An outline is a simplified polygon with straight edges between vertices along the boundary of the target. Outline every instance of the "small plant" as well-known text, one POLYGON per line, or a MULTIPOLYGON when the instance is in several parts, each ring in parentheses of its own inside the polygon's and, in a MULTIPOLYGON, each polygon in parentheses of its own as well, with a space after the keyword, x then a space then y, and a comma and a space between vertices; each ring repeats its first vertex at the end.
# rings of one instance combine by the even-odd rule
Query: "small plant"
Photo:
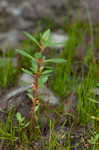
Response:
POLYGON ((65 63, 66 61, 66 60, 59 58, 46 59, 46 58, 43 54, 44 50, 48 47, 50 47, 54 46, 58 44, 64 44, 62 43, 52 43, 50 36, 50 31, 49 29, 42 34, 40 34, 40 42, 36 41, 38 40, 36 39, 31 35, 29 33, 25 32, 25 35, 31 40, 38 46, 39 51, 38 51, 33 55, 35 56, 32 56, 28 53, 22 50, 17 50, 19 54, 20 54, 26 57, 31 61, 31 65, 28 70, 26 69, 22 69, 24 72, 28 74, 33 76, 34 82, 33 84, 32 82, 33 95, 30 95, 29 93, 29 97, 31 97, 33 105, 32 108, 32 119, 34 131, 35 134, 36 132, 35 122, 34 115, 38 110, 39 106, 39 102, 40 98, 39 91, 40 88, 44 88, 46 81, 47 83, 48 78, 52 72, 52 67, 49 67, 48 63, 65 63))
POLYGON ((21 130, 25 128, 28 127, 29 123, 30 122, 25 123, 25 118, 21 116, 22 115, 18 112, 17 111, 16 117, 18 121, 18 126, 20 131, 23 131, 21 130))

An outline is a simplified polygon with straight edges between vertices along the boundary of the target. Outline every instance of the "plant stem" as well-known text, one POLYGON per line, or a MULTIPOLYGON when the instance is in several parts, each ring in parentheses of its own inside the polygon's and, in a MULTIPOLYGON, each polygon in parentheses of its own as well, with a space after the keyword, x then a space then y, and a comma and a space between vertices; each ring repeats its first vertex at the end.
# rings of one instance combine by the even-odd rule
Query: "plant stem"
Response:
MULTIPOLYGON (((43 62, 42 58, 38 58, 40 59, 37 59, 38 66, 36 74, 34 75, 33 76, 35 80, 35 82, 33 86, 32 87, 34 95, 33 93, 34 96, 33 97, 32 113, 32 119, 34 131, 35 136, 36 134, 36 129, 34 115, 33 116, 35 109, 35 108, 38 102, 38 92, 39 88, 38 81, 40 77, 40 70, 43 62)), ((41 55, 43 51, 43 47, 41 45, 40 50, 41 55)))

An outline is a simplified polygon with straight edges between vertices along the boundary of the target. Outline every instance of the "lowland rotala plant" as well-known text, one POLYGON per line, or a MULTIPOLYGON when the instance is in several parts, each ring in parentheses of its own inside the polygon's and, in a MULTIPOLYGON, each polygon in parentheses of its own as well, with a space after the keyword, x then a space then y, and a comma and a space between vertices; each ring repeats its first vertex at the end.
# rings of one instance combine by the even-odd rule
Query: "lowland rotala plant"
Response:
POLYGON ((31 61, 31 66, 33 67, 29 67, 28 71, 27 69, 23 69, 24 72, 30 75, 32 75, 32 76, 34 80, 33 84, 32 82, 33 95, 28 94, 30 95, 29 96, 32 100, 33 105, 32 106, 32 118, 34 133, 36 133, 35 116, 36 112, 38 111, 39 105, 40 96, 39 92, 40 88, 44 88, 45 84, 47 81, 50 74, 53 70, 52 71, 52 67, 49 67, 48 63, 64 63, 67 61, 61 58, 56 58, 46 59, 46 58, 43 53, 46 48, 49 47, 50 47, 54 46, 59 45, 64 43, 54 43, 51 41, 50 30, 49 28, 48 30, 47 30, 42 34, 40 34, 40 41, 39 41, 33 36, 26 32, 25 33, 26 36, 34 43, 38 46, 38 50, 39 51, 35 52, 34 56, 32 56, 28 53, 23 50, 17 50, 19 54, 20 54, 26 57, 31 61))

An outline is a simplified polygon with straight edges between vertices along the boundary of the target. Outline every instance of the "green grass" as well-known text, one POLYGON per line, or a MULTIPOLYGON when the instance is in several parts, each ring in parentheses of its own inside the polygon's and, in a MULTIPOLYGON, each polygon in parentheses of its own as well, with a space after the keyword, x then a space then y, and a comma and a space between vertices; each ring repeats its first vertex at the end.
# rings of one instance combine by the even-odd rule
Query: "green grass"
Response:
POLYGON ((76 60, 75 59, 75 53, 77 53, 77 47, 79 47, 81 43, 82 45, 84 34, 84 32, 82 36, 81 35, 83 31, 82 30, 79 34, 78 29, 78 24, 76 24, 74 23, 72 27, 68 32, 68 36, 69 38, 67 42, 65 47, 60 55, 62 55, 60 56, 67 60, 67 63, 62 65, 58 65, 56 66, 55 79, 52 84, 52 89, 60 96, 64 96, 62 97, 66 96, 66 92, 68 94, 73 86, 73 83, 75 86, 75 83, 77 80, 77 78, 75 82, 75 80, 76 69, 73 76, 71 76, 72 66, 72 64, 77 62, 80 63, 76 60), (60 90, 61 87, 61 92, 60 90))
POLYGON ((3 53, 0 59, 0 87, 5 88, 16 85, 16 83, 18 75, 18 72, 17 63, 16 66, 14 66, 13 61, 13 59, 12 59, 14 55, 12 51, 9 50, 8 53, 4 52, 3 53))

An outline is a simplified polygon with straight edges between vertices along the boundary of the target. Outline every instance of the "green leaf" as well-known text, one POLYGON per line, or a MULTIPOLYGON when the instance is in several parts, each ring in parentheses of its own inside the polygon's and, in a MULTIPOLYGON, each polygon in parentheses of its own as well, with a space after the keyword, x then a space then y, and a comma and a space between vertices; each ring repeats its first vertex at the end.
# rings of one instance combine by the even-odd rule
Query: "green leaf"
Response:
POLYGON ((43 34, 41 38, 41 44, 43 45, 48 41, 50 34, 50 29, 49 29, 47 30, 43 33, 43 34))
POLYGON ((60 46, 64 46, 64 42, 58 42, 54 43, 50 42, 49 43, 45 43, 44 46, 45 47, 53 47, 60 46))
POLYGON ((22 71, 30 75, 32 75, 32 71, 31 73, 29 70, 22 68, 22 71))
POLYGON ((96 83, 96 86, 99 87, 99 83, 96 83))
POLYGON ((59 58, 54 58, 46 60, 45 59, 44 63, 66 63, 66 60, 59 58))
POLYGON ((42 74, 45 75, 53 72, 53 70, 45 70, 47 71, 43 71, 42 74))
POLYGON ((36 56, 34 57, 38 59, 42 57, 42 54, 37 52, 37 54, 36 52, 34 56, 36 56))
POLYGON ((36 59, 26 52, 22 50, 18 49, 16 51, 20 54, 30 59, 34 62, 36 62, 36 59))
POLYGON ((52 71, 53 67, 47 66, 46 66, 44 67, 47 69, 51 69, 52 71))
POLYGON ((39 108, 39 105, 37 105, 34 110, 34 112, 37 112, 39 108))
POLYGON ((16 117, 18 121, 21 121, 22 118, 20 112, 17 112, 16 117))
POLYGON ((45 67, 42 65, 40 68, 40 72, 42 72, 45 67))
POLYGON ((35 73, 37 72, 38 65, 37 62, 33 62, 32 60, 31 64, 32 66, 31 70, 35 73))
POLYGON ((28 93, 27 95, 32 101, 33 103, 33 96, 32 95, 28 93))
POLYGON ((44 88, 44 84, 46 83, 48 79, 48 75, 44 76, 43 75, 41 76, 40 77, 38 81, 38 85, 39 83, 40 88, 44 88))
POLYGON ((50 33, 50 29, 47 30, 43 33, 42 38, 43 39, 47 41, 49 39, 50 33))
POLYGON ((28 121, 24 126, 24 128, 28 127, 30 123, 28 121))
POLYGON ((32 35, 27 32, 24 32, 25 35, 30 39, 37 45, 40 47, 39 43, 38 42, 32 35))
POLYGON ((32 88, 31 88, 27 90, 27 92, 32 93, 33 89, 32 91, 32 88))
POLYGON ((90 98, 88 98, 90 101, 95 103, 99 104, 99 102, 94 99, 90 98))
POLYGON ((44 48, 49 47, 50 44, 52 40, 51 41, 51 36, 49 36, 48 40, 45 42, 44 42, 43 46, 44 48))
MULTIPOLYGON (((21 125, 24 120, 26 118, 22 117, 20 121, 21 123, 21 125)), ((25 123, 23 123, 23 124, 24 124, 25 123)))

